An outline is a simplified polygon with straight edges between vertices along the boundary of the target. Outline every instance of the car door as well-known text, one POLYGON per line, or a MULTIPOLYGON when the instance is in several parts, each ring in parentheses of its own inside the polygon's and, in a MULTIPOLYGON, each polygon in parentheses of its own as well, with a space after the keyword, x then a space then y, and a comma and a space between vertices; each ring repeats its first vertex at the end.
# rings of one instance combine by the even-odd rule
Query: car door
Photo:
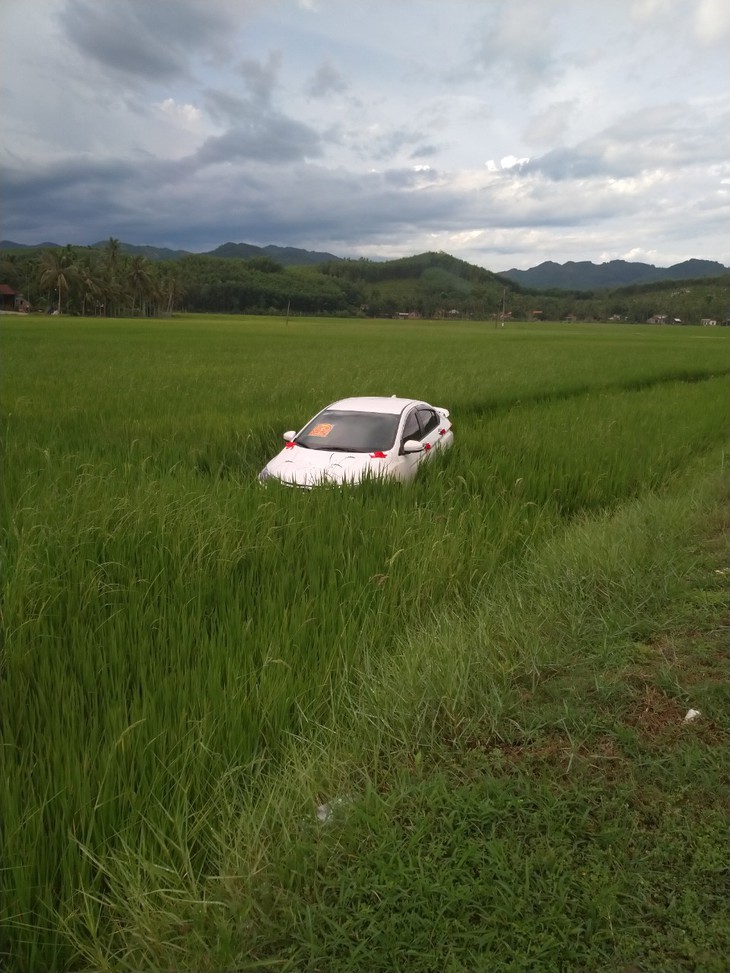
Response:
POLYGON ((424 453, 420 454, 425 458, 432 454, 432 451, 440 445, 442 421, 440 416, 434 409, 424 406, 419 406, 416 411, 421 431, 421 440, 424 445, 424 453))
POLYGON ((418 412, 416 408, 412 408, 405 417, 400 438, 399 469, 401 479, 410 480, 414 478, 419 464, 424 456, 424 451, 413 453, 403 453, 403 444, 408 440, 422 441, 422 432, 418 417, 418 412))

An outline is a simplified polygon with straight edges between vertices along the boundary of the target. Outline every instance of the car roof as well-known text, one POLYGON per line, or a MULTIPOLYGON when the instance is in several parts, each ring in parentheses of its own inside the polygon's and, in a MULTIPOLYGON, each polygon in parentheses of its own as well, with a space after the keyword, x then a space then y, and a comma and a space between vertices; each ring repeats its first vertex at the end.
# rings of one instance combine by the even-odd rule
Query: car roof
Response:
POLYGON ((408 398, 379 396, 363 396, 346 398, 332 403, 326 408, 344 411, 371 412, 400 415, 408 406, 419 404, 426 405, 423 401, 408 398))

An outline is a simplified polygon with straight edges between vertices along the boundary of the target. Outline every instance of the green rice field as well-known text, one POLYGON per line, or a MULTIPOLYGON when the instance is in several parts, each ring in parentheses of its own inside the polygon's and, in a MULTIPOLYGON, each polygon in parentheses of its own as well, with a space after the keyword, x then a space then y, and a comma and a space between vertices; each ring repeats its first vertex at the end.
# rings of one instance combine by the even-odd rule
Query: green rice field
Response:
POLYGON ((725 971, 730 939, 727 909, 727 504, 730 336, 721 328, 401 321, 182 316, 168 321, 2 318, 2 640, 0 681, 0 967, 10 970, 565 971, 725 971), (408 487, 390 483, 302 491, 257 483, 257 474, 291 430, 338 397, 372 394, 414 396, 451 410, 456 442, 408 487))

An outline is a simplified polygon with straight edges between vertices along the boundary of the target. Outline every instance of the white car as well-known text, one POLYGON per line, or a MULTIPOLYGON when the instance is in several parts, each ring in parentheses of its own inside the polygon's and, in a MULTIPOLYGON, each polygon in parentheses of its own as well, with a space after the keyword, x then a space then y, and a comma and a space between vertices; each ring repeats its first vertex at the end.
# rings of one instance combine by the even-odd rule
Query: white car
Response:
POLYGON ((423 401, 404 397, 349 397, 335 402, 320 412, 298 432, 290 431, 283 433, 285 447, 264 468, 258 476, 262 483, 274 479, 287 485, 308 488, 322 484, 355 484, 367 478, 391 478, 408 482, 415 477, 419 465, 437 450, 449 447, 453 442, 453 432, 447 409, 434 407, 423 401))

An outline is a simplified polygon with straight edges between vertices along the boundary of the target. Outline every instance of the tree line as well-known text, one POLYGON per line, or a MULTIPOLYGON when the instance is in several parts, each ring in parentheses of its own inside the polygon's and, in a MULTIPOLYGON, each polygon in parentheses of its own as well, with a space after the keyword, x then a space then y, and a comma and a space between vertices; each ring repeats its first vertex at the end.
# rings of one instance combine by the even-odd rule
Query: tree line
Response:
POLYGON ((85 316, 157 316, 182 310, 219 313, 270 313, 351 314, 358 308, 361 297, 356 286, 310 267, 284 267, 268 256, 255 256, 247 260, 191 254, 179 260, 151 260, 143 255, 124 253, 119 239, 111 238, 101 247, 73 247, 6 251, 0 254, 0 282, 8 284, 28 300, 33 310, 85 316))
POLYGON ((99 316, 151 316, 174 312, 181 307, 185 288, 184 279, 172 262, 153 262, 142 256, 123 254, 119 240, 111 237, 102 249, 70 246, 52 249, 4 252, 0 261, 0 278, 24 296, 34 310, 69 314, 99 316))
POLYGON ((140 254, 125 253, 119 240, 112 237, 102 246, 18 250, 0 252, 0 280, 24 295, 33 310, 78 315, 117 317, 169 315, 178 310, 217 313, 362 315, 381 318, 408 313, 425 318, 452 317, 480 320, 561 320, 642 322, 659 315, 671 323, 697 324, 708 317, 722 322, 730 318, 730 276, 677 282, 667 281, 592 292, 555 290, 537 292, 444 253, 427 253, 391 261, 341 260, 315 265, 284 267, 269 256, 259 255, 247 259, 190 254, 177 260, 152 260, 140 254))

